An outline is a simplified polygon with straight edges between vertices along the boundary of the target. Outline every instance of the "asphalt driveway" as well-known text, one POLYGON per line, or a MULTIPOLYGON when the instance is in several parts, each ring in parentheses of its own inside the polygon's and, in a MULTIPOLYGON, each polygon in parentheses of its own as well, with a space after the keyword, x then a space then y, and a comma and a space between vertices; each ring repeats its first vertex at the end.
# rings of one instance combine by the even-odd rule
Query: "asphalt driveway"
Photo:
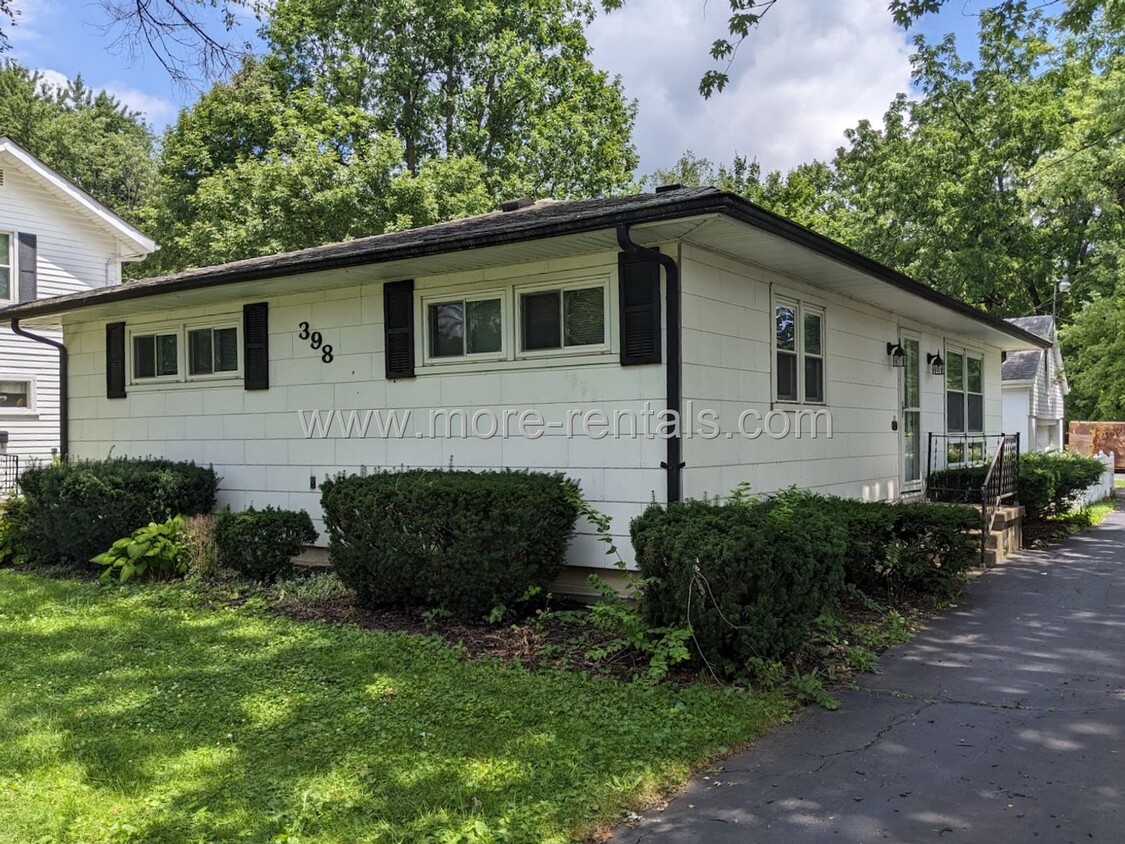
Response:
POLYGON ((841 692, 838 712, 810 708, 747 752, 696 778, 664 811, 651 813, 634 829, 620 829, 613 840, 619 844, 763 842, 1008 842, 1125 842, 1125 511, 1117 510, 1100 526, 1044 552, 1022 552, 980 578, 963 596, 962 602, 909 643, 889 651, 881 658, 882 674, 862 677, 858 689, 841 692))

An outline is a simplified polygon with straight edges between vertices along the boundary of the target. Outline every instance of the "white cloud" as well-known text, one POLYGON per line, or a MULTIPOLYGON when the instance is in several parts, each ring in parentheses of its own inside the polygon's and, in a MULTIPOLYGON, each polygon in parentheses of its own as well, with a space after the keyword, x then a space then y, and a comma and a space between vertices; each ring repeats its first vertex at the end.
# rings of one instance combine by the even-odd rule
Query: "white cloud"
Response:
POLYGON ((780 0, 743 45, 730 71, 731 81, 726 90, 706 101, 697 92, 702 73, 714 66, 708 52, 712 40, 725 33, 725 16, 704 13, 721 5, 700 0, 629 0, 623 10, 599 17, 589 30, 596 65, 622 76, 628 96, 638 99, 639 110, 635 134, 643 174, 672 164, 686 148, 717 162, 729 162, 736 153, 760 160, 764 169, 786 169, 816 157, 829 158, 844 141, 843 130, 866 117, 878 122, 896 93, 909 90, 909 46, 906 36, 892 22, 884 0, 780 0))
POLYGON ((169 99, 117 82, 111 82, 99 87, 104 87, 107 92, 119 100, 131 109, 140 112, 146 116, 148 122, 158 128, 162 127, 175 117, 178 107, 169 99))
POLYGON ((60 71, 48 68, 41 68, 36 71, 41 77, 43 82, 54 88, 59 89, 65 88, 68 84, 69 80, 68 76, 64 73, 60 71))

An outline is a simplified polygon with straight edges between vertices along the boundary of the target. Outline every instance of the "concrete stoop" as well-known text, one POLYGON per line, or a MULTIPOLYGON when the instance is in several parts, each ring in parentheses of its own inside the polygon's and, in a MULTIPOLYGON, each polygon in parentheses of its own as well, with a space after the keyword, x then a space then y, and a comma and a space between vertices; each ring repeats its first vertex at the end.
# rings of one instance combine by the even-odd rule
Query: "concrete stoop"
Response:
POLYGON ((1022 521, 1025 509, 1021 506, 1006 506, 998 509, 992 530, 986 538, 984 554, 982 562, 985 567, 990 567, 1002 562, 1011 554, 1022 548, 1022 521))

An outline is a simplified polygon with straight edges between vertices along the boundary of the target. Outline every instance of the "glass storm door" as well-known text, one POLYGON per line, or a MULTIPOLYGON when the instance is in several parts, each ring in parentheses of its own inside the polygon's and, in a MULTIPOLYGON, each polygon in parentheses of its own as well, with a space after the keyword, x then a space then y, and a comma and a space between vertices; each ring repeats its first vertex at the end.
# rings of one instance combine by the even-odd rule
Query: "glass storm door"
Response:
POLYGON ((902 421, 903 489, 916 488, 921 480, 921 453, 922 441, 920 419, 920 357, 918 340, 904 337, 901 343, 905 353, 905 365, 902 370, 902 421))

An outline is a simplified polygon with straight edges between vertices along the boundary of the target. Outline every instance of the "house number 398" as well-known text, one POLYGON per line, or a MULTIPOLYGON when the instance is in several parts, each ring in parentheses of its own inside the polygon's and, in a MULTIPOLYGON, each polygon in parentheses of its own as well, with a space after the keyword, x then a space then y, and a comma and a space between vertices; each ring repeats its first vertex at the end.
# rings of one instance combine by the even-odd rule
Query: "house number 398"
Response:
POLYGON ((323 344, 323 339, 320 331, 310 330, 309 322, 299 322, 300 330, 299 339, 308 341, 311 349, 321 351, 321 359, 323 363, 331 363, 333 360, 333 347, 328 344, 323 344))

